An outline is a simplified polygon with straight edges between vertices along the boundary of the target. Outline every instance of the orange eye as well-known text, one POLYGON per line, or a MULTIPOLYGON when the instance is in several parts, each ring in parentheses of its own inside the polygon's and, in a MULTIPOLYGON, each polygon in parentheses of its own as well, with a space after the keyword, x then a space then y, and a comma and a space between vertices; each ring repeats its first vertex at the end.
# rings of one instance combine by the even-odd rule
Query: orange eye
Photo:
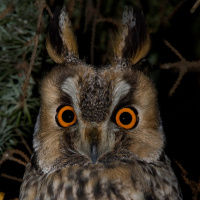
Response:
POLYGON ((130 108, 123 108, 119 110, 116 115, 116 123, 121 127, 126 129, 130 129, 134 127, 136 125, 137 119, 136 113, 130 108))
POLYGON ((76 122, 77 116, 76 118, 76 114, 74 110, 71 106, 65 106, 61 108, 58 113, 57 116, 58 123, 63 127, 67 127, 72 125, 76 122))

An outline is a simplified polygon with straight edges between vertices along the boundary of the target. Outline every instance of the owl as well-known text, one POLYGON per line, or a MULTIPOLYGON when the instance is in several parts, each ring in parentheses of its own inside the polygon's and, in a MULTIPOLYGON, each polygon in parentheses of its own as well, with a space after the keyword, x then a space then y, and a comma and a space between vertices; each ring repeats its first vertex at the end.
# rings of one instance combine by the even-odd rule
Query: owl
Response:
POLYGON ((157 93, 151 80, 140 68, 139 61, 148 53, 150 46, 150 39, 147 26, 141 8, 125 8, 118 32, 111 42, 110 64, 102 67, 97 67, 90 65, 79 59, 77 44, 68 15, 67 9, 63 7, 56 10, 50 23, 47 38, 46 47, 49 55, 58 64, 44 78, 40 86, 41 106, 35 127, 33 138, 33 154, 31 158, 31 162, 27 165, 20 191, 20 200, 151 200, 181 200, 182 196, 176 177, 170 165, 170 161, 164 152, 165 140, 157 102, 157 93))

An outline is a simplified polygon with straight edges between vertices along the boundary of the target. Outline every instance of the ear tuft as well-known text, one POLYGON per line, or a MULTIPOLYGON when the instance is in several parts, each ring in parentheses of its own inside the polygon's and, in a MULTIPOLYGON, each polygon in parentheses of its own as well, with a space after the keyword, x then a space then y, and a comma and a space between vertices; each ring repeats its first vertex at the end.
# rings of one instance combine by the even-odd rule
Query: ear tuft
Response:
POLYGON ((54 13, 53 17, 50 22, 46 41, 46 48, 50 57, 57 63, 61 63, 65 62, 67 56, 68 57, 74 57, 78 58, 78 50, 77 46, 76 39, 73 32, 70 20, 69 20, 67 11, 65 7, 61 8, 57 8, 54 13))
POLYGON ((134 65, 148 53, 150 46, 150 40, 147 25, 144 18, 142 11, 138 8, 136 9, 125 7, 125 9, 123 13, 121 25, 115 41, 113 43, 114 59, 121 60, 127 60, 131 64, 129 65, 134 65))

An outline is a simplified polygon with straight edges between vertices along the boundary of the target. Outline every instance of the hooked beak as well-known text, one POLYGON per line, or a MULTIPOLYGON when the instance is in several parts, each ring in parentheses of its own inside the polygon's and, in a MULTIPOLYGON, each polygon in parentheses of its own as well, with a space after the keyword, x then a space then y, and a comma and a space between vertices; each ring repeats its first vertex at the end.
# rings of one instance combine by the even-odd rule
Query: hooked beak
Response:
POLYGON ((85 137, 85 142, 84 142, 86 146, 85 145, 86 149, 86 152, 85 150, 86 155, 90 158, 91 162, 94 164, 97 162, 99 154, 98 145, 100 141, 100 131, 96 128, 98 127, 91 127, 87 129, 86 128, 85 137))
POLYGON ((97 144, 93 142, 92 142, 90 147, 91 153, 91 159, 93 164, 95 164, 97 160, 98 156, 97 144))
POLYGON ((93 126, 90 126, 83 130, 81 137, 76 146, 77 149, 79 153, 88 158, 92 164, 96 164, 101 156, 109 151, 113 148, 114 142, 112 141, 115 141, 112 134, 108 135, 111 137, 108 137, 107 132, 102 132, 102 131, 101 127, 95 126, 95 128, 93 124, 93 126))

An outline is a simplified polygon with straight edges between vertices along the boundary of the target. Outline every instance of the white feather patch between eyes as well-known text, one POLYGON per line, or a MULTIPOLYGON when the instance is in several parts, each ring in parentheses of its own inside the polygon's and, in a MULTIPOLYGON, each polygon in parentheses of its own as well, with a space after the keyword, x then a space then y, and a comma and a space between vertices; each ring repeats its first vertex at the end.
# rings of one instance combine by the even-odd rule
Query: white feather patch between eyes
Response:
MULTIPOLYGON (((80 101, 79 96, 79 87, 77 77, 71 78, 73 77, 68 77, 64 82, 61 88, 63 92, 67 93, 72 99, 74 106, 74 107, 76 114, 78 114, 80 113, 79 104, 80 101)), ((131 87, 130 86, 126 81, 122 80, 118 80, 115 82, 117 82, 113 88, 113 98, 112 96, 113 101, 110 110, 111 112, 109 113, 112 113, 115 107, 120 101, 121 99, 127 95, 130 90, 131 87)))
POLYGON ((124 80, 120 80, 120 82, 119 80, 115 86, 114 85, 113 94, 113 101, 111 107, 111 114, 117 104, 119 103, 121 99, 127 95, 130 90, 131 86, 125 81, 124 80))
POLYGON ((80 101, 79 96, 79 89, 77 77, 71 78, 73 77, 70 77, 66 79, 63 83, 62 88, 61 86, 62 91, 69 95, 72 99, 74 107, 74 109, 77 115, 80 113, 79 104, 80 101))

